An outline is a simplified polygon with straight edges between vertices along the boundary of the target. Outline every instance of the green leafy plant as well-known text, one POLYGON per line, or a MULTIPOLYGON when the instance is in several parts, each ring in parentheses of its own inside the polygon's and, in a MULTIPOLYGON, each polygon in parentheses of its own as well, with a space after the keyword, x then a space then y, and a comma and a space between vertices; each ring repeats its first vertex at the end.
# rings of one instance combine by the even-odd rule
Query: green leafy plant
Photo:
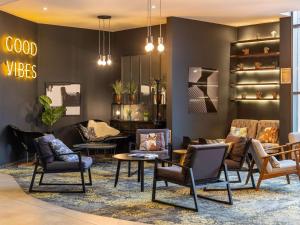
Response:
POLYGON ((54 124, 65 114, 66 110, 66 109, 64 106, 56 107, 51 106, 52 102, 51 98, 45 95, 41 95, 40 97, 39 95, 39 101, 40 103, 43 107, 43 112, 41 118, 42 122, 49 128, 51 129, 54 124))
POLYGON ((125 91, 123 85, 123 83, 121 81, 117 80, 112 86, 113 89, 115 94, 118 95, 122 95, 125 91))
POLYGON ((127 83, 126 88, 126 92, 131 95, 135 95, 137 93, 138 89, 137 84, 136 86, 135 82, 132 81, 132 82, 127 83))

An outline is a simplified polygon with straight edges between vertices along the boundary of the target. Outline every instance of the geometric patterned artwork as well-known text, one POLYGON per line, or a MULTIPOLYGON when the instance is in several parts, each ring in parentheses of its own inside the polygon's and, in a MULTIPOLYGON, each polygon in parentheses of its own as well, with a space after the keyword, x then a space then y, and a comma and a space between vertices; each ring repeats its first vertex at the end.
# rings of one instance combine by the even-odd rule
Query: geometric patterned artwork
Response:
POLYGON ((188 94, 188 113, 213 113, 217 112, 218 108, 218 70, 210 69, 199 67, 189 67, 188 94))
POLYGON ((51 98, 52 102, 51 106, 56 107, 60 106, 64 106, 66 109, 65 115, 68 116, 77 116, 81 114, 81 86, 80 84, 72 83, 46 83, 46 95, 51 98))

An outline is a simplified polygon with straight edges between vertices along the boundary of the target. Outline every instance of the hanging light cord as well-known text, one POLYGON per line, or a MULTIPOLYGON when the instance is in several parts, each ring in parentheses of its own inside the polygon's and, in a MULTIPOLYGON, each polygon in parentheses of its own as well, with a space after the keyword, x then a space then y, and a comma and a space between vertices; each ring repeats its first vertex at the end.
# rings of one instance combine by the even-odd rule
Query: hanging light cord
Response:
POLYGON ((152 34, 152 29, 151 31, 152 27, 151 29, 152 19, 152 9, 151 11, 152 4, 152 0, 149 0, 149 20, 150 26, 149 24, 150 37, 152 34))
POLYGON ((150 34, 149 27, 149 1, 151 0, 147 0, 147 36, 148 38, 150 34))
POLYGON ((162 9, 161 11, 162 5, 162 0, 160 0, 160 37, 162 37, 162 9))
POLYGON ((103 24, 103 55, 105 55, 105 23, 104 19, 102 20, 103 24))
POLYGON ((111 19, 109 19, 108 31, 109 39, 109 48, 108 53, 110 56, 111 51, 110 46, 110 25, 111 19))
POLYGON ((98 38, 98 42, 99 50, 98 48, 99 54, 99 58, 101 54, 101 21, 99 18, 99 27, 98 38))

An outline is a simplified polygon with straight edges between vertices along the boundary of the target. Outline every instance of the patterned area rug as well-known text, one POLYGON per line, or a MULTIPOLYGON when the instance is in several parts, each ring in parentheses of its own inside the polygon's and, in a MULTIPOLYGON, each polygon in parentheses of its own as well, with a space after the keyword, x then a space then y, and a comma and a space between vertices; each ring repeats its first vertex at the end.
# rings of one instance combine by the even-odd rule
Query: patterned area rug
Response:
MULTIPOLYGON (((87 188, 87 194, 34 193, 32 196, 51 203, 68 208, 98 215, 133 221, 137 221, 152 224, 243 224, 247 225, 252 224, 300 224, 300 184, 297 176, 291 176, 291 185, 287 184, 285 177, 263 181, 261 190, 257 192, 253 190, 233 191, 234 206, 230 206, 201 199, 199 199, 200 213, 195 212, 151 202, 151 195, 153 164, 147 164, 145 170, 145 193, 140 192, 140 187, 136 175, 128 178, 126 173, 127 169, 125 162, 121 171, 118 187, 113 188, 116 163, 98 163, 94 165, 92 172, 93 178, 93 186, 87 188)), ((175 202, 189 206, 193 206, 193 202, 189 194, 189 189, 174 185, 170 185, 167 189, 163 183, 159 183, 158 198, 175 202)), ((32 165, 0 169, 0 173, 5 173, 14 176, 17 181, 23 189, 27 193, 33 169, 32 165)), ((60 181, 69 182, 79 181, 79 174, 64 174, 62 175, 46 175, 44 182, 56 182, 60 181)), ((220 191, 206 193, 199 191, 202 194, 212 195, 216 197, 225 199, 225 193, 220 191)), ((235 173, 231 173, 231 179, 236 179, 235 173)))

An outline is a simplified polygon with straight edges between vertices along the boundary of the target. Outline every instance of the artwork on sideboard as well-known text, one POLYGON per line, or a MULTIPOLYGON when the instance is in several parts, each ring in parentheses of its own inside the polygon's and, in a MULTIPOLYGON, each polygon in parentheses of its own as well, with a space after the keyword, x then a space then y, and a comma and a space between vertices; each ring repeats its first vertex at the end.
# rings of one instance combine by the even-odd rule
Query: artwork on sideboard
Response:
POLYGON ((189 67, 188 92, 188 113, 213 113, 217 112, 218 108, 218 77, 219 71, 214 69, 209 69, 201 67, 189 67))
POLYGON ((66 116, 75 116, 80 115, 81 109, 81 85, 77 83, 47 83, 46 86, 46 95, 52 99, 52 106, 56 107, 57 106, 65 106, 66 108, 66 116))

